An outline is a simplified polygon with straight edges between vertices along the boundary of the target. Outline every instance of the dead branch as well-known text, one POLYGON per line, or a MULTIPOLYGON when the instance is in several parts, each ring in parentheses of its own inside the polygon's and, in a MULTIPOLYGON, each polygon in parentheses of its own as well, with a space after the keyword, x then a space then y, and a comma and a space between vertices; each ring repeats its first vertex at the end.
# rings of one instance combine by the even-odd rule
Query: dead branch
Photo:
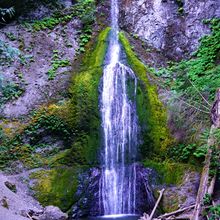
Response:
POLYGON ((158 199, 153 209, 149 218, 148 219, 148 220, 152 220, 152 219, 157 208, 162 198, 163 194, 165 190, 164 188, 160 191, 159 192, 160 194, 158 199))
POLYGON ((144 215, 139 219, 142 220, 152 220, 152 219, 159 204, 162 198, 163 194, 165 190, 164 188, 160 191, 159 192, 160 194, 156 203, 155 204, 155 205, 150 215, 150 217, 148 214, 144 213, 144 215))

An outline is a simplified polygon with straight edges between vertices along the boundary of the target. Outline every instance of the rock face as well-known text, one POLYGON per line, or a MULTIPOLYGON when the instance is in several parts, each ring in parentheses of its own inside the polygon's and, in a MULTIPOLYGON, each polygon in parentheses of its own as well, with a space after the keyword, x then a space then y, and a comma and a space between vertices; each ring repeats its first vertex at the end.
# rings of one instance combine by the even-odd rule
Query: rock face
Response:
MULTIPOLYGON (((77 192, 75 196, 79 199, 77 203, 72 207, 71 219, 78 219, 85 218, 88 216, 97 216, 104 215, 104 213, 101 200, 100 189, 101 184, 100 179, 102 174, 100 169, 96 168, 93 168, 80 175, 79 180, 79 187, 77 192)), ((137 183, 136 188, 137 201, 136 199, 136 213, 142 214, 144 211, 149 213, 152 209, 154 205, 155 201, 151 185, 154 185, 155 173, 152 169, 146 168, 138 164, 136 166, 137 183), (148 181, 151 180, 151 182, 148 181)))
POLYGON ((62 212, 58 207, 52 206, 48 206, 44 208, 46 209, 45 210, 43 214, 43 216, 42 214, 39 218, 39 220, 66 220, 68 217, 68 215, 62 212))
MULTIPOLYGON (((0 45, 2 52, 0 55, 0 99, 6 98, 6 101, 0 100, 0 115, 6 117, 17 117, 28 114, 32 110, 46 103, 50 100, 59 100, 63 99, 67 87, 71 76, 70 72, 72 69, 71 64, 78 48, 78 42, 79 32, 82 25, 79 19, 75 18, 65 23, 60 23, 52 29, 46 28, 33 27, 33 23, 28 22, 32 20, 38 20, 49 16, 56 11, 56 8, 51 9, 48 5, 37 4, 33 6, 33 9, 29 9, 27 13, 22 14, 19 18, 21 22, 26 21, 27 27, 16 21, 2 27, 0 33, 0 45), (15 95, 7 94, 11 92, 15 95)), ((72 4, 71 0, 65 0, 60 2, 64 5, 62 10, 69 10, 68 7, 72 4)), ((17 4, 22 1, 16 1, 17 4)))
POLYGON ((13 101, 9 102, 3 106, 0 106, 0 113, 6 117, 17 117, 26 114, 43 103, 45 103, 53 97, 54 98, 61 99, 62 93, 68 85, 70 74, 66 73, 71 70, 71 65, 65 67, 61 67, 58 69, 54 80, 48 80, 48 71, 51 70, 53 61, 54 51, 56 51, 61 60, 73 60, 77 46, 77 29, 80 25, 77 20, 73 20, 66 25, 66 27, 59 25, 53 31, 47 30, 35 32, 30 32, 19 24, 11 25, 7 26, 1 30, 0 37, 5 43, 11 47, 16 49, 20 54, 16 59, 12 65, 0 65, 0 71, 2 74, 3 82, 4 84, 4 79, 11 83, 19 85, 24 91, 23 95, 13 101), (7 37, 9 32, 15 39, 11 40, 7 37), (19 57, 23 57, 25 64, 20 61, 19 57))
POLYGON ((9 220, 22 220, 29 219, 27 215, 27 213, 42 213, 42 208, 38 202, 31 196, 30 195, 28 187, 21 181, 21 177, 24 180, 27 176, 26 172, 16 175, 11 176, 7 176, 0 172, 0 219, 9 220), (15 191, 16 188, 16 193, 15 191))
POLYGON ((177 210, 180 207, 186 207, 195 204, 196 200, 197 193, 199 185, 200 177, 199 173, 193 172, 186 172, 186 173, 183 178, 183 182, 178 186, 173 186, 166 188, 166 190, 163 196, 162 202, 162 206, 165 212, 169 212, 177 210))
POLYGON ((179 0, 181 1, 173 0, 122 0, 121 7, 121 24, 122 28, 140 38, 151 46, 163 52, 171 59, 180 59, 185 57, 194 51, 195 51, 199 44, 199 40, 202 36, 210 33, 209 27, 203 23, 203 19, 208 19, 219 16, 220 12, 220 2, 213 0, 179 0))

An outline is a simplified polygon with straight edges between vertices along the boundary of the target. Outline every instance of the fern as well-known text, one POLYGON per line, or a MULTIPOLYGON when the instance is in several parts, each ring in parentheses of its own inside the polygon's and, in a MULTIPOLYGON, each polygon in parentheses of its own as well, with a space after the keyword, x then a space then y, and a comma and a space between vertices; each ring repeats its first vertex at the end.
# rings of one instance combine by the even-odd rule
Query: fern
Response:
POLYGON ((5 23, 7 22, 5 17, 8 16, 9 18, 13 18, 15 15, 15 11, 14 7, 9 7, 11 8, 0 8, 0 16, 1 20, 5 23))

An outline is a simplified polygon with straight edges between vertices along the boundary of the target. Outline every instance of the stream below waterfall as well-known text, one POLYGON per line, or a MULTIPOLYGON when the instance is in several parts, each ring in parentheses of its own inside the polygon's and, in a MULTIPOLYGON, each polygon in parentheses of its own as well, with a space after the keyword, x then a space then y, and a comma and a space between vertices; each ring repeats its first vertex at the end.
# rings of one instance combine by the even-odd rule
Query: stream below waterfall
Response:
POLYGON ((117 215, 109 215, 97 217, 91 217, 87 219, 90 220, 115 220, 113 219, 122 220, 137 220, 141 217, 139 215, 125 214, 119 214, 117 215))

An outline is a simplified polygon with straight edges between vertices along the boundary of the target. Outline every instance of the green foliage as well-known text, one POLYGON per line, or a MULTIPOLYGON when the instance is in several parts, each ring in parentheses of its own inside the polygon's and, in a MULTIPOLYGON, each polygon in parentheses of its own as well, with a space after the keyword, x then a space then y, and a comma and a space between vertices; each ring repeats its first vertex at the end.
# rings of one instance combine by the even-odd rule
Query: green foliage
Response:
POLYGON ((10 33, 6 33, 6 35, 11 41, 15 41, 16 39, 16 37, 13 33, 9 32, 10 33))
POLYGON ((53 28, 61 22, 60 20, 56 18, 51 17, 49 18, 44 18, 43 20, 35 21, 33 25, 34 30, 37 31, 43 30, 47 29, 47 28, 52 30, 53 28))
POLYGON ((215 205, 217 206, 213 206, 209 208, 208 212, 210 216, 210 218, 208 219, 213 220, 218 220, 220 217, 220 205, 215 205))
POLYGON ((42 111, 35 113, 33 116, 32 122, 24 129, 24 133, 23 133, 25 136, 30 138, 30 144, 33 145, 37 144, 40 139, 41 139, 42 135, 42 133, 38 130, 42 130, 44 135, 55 135, 60 136, 63 140, 68 142, 71 138, 71 133, 70 129, 66 123, 61 118, 54 114, 49 114, 46 110, 42 110, 42 111))
POLYGON ((180 144, 169 148, 168 151, 168 156, 172 159, 177 162, 185 162, 185 163, 189 161, 189 159, 190 159, 197 148, 196 144, 187 144, 189 145, 184 144, 180 144))
MULTIPOLYGON (((51 114, 51 113, 44 109, 41 111, 37 112, 33 114, 32 119, 26 127, 19 133, 15 136, 11 138, 5 138, 1 144, 0 149, 0 167, 3 168, 7 167, 12 161, 19 160, 23 162, 26 166, 30 168, 42 166, 43 164, 46 165, 47 161, 43 160, 40 156, 35 153, 35 150, 40 147, 43 148, 48 145, 42 145, 41 140, 45 135, 49 135, 54 137, 59 136, 59 139, 63 140, 66 147, 69 147, 73 134, 73 133, 68 125, 64 120, 55 114, 51 114)), ((54 151, 49 153, 51 154, 58 153, 54 151)))
POLYGON ((85 47, 87 43, 88 43, 91 38, 92 34, 92 31, 90 27, 86 28, 88 29, 83 29, 82 34, 80 36, 79 48, 78 52, 81 53, 85 52, 85 47))
POLYGON ((8 102, 9 101, 16 99, 22 95, 24 91, 24 89, 17 84, 16 84, 12 82, 6 81, 2 79, 0 79, 0 106, 8 102))
MULTIPOLYGON (((209 172, 209 177, 211 178, 215 176, 216 175, 220 174, 220 165, 219 161, 220 155, 220 151, 218 148, 217 150, 215 146, 213 146, 211 147, 212 151, 212 154, 210 163, 209 172)), ((218 146, 220 145, 215 145, 218 146)))
POLYGON ((57 11, 50 17, 39 20, 34 21, 32 26, 35 31, 38 31, 46 29, 52 29, 59 24, 64 23, 64 24, 70 21, 73 17, 77 17, 81 19, 82 22, 84 27, 86 28, 94 22, 95 18, 95 1, 93 0, 78 0, 76 4, 75 4, 68 10, 62 10, 57 11))
POLYGON ((57 71, 60 67, 64 67, 69 66, 71 65, 70 61, 66 59, 63 60, 59 54, 59 51, 55 50, 53 50, 53 54, 52 61, 51 60, 52 67, 48 72, 48 78, 49 80, 53 80, 55 78, 57 71))
POLYGON ((4 139, 5 137, 4 132, 1 126, 0 129, 0 145, 1 143, 4 139))
MULTIPOLYGON (((213 146, 208 146, 208 141, 210 134, 210 130, 205 130, 200 136, 199 141, 198 139, 197 144, 185 144, 183 143, 176 145, 173 146, 168 149, 167 154, 168 158, 169 158, 176 162, 193 163, 197 163, 203 161, 204 161, 206 155, 208 151, 208 148, 211 148, 213 153, 212 154, 211 164, 210 169, 211 167, 211 172, 215 172, 217 171, 219 167, 218 163, 219 151, 213 146)), ((212 133, 212 136, 215 141, 216 146, 219 146, 220 142, 220 131, 216 129, 216 131, 212 133)))
POLYGON ((210 205, 211 201, 211 195, 207 193, 206 193, 203 199, 203 205, 210 205))
POLYGON ((82 152, 77 155, 78 158, 81 154, 83 159, 77 159, 84 161, 86 160, 87 164, 97 162, 97 152, 100 145, 100 127, 101 123, 100 121, 99 102, 98 104, 99 96, 99 91, 98 93, 99 84, 102 74, 103 69, 102 66, 104 61, 107 45, 107 39, 110 28, 107 28, 101 32, 97 40, 96 45, 94 51, 93 48, 85 54, 83 60, 81 64, 81 68, 79 72, 74 73, 71 84, 70 91, 71 96, 69 110, 70 108, 70 114, 69 118, 71 122, 72 126, 76 133, 76 142, 73 144, 72 149, 73 152, 82 152))
POLYGON ((17 48, 13 47, 12 47, 8 44, 1 40, 0 41, 0 63, 3 65, 9 65, 14 61, 15 61, 16 58, 19 58, 20 52, 17 48))
POLYGON ((199 95, 198 89, 204 97, 209 100, 213 101, 215 94, 216 89, 219 88, 220 81, 220 77, 219 73, 220 69, 219 61, 220 41, 220 19, 216 18, 209 21, 206 21, 206 23, 210 23, 212 32, 211 35, 204 36, 200 41, 200 45, 199 49, 195 52, 193 57, 189 60, 185 60, 166 69, 162 69, 156 73, 157 75, 162 77, 165 81, 166 85, 170 87, 174 95, 181 96, 188 99, 193 99, 192 103, 195 103, 195 101, 204 102, 199 95))
POLYGON ((121 42, 125 50, 127 56, 127 60, 130 66, 138 77, 137 100, 137 110, 139 122, 141 126, 142 130, 142 137, 144 142, 141 148, 141 155, 144 157, 148 155, 149 157, 149 153, 154 153, 162 155, 165 151, 167 147, 171 144, 172 140, 167 125, 167 115, 166 110, 161 102, 158 97, 157 90, 156 86, 150 83, 148 79, 147 73, 150 74, 151 72, 137 57, 133 51, 125 35, 121 32, 119 36, 121 42))
POLYGON ((181 16, 184 12, 184 7, 183 9, 184 5, 184 1, 182 0, 175 0, 175 1, 178 6, 178 12, 181 16))
POLYGON ((200 158, 204 159, 207 153, 207 145, 203 145, 198 147, 197 148, 193 154, 193 156, 197 157, 195 158, 200 158))

